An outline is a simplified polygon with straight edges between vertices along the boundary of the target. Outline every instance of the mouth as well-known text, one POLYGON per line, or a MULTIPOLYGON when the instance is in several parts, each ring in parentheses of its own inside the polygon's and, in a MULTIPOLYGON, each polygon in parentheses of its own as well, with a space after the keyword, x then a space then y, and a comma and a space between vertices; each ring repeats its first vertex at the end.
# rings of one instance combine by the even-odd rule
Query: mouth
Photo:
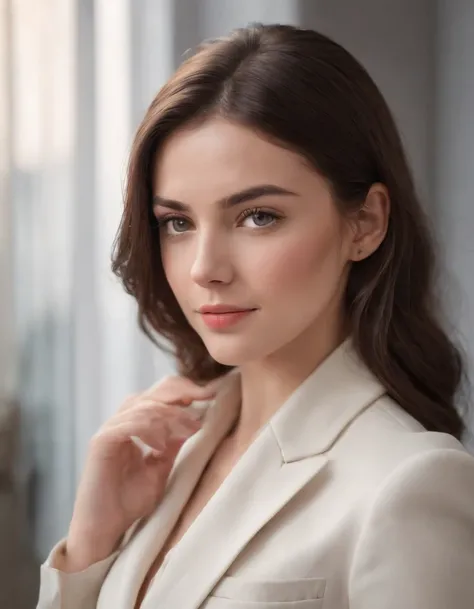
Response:
POLYGON ((224 329, 235 325, 247 318, 258 309, 254 308, 246 308, 230 305, 212 305, 200 307, 199 311, 205 324, 210 328, 216 330, 224 329))
POLYGON ((204 314, 224 314, 237 313, 256 310, 256 308, 249 307, 245 307, 234 305, 221 304, 217 305, 205 305, 199 308, 199 313, 204 314))

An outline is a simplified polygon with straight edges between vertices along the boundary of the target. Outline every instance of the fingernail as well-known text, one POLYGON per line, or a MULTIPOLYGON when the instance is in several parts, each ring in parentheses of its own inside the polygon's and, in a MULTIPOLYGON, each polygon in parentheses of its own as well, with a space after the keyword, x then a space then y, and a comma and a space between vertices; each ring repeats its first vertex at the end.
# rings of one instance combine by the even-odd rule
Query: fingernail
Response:
POLYGON ((130 436, 130 438, 133 442, 140 450, 141 452, 143 457, 146 457, 153 452, 153 450, 149 445, 144 442, 137 436, 130 436))
POLYGON ((211 399, 205 399, 201 400, 193 400, 192 404, 190 408, 195 408, 200 410, 204 408, 207 408, 213 400, 211 399))
POLYGON ((163 454, 163 451, 158 451, 160 450, 152 449, 148 456, 155 459, 161 458, 163 454))

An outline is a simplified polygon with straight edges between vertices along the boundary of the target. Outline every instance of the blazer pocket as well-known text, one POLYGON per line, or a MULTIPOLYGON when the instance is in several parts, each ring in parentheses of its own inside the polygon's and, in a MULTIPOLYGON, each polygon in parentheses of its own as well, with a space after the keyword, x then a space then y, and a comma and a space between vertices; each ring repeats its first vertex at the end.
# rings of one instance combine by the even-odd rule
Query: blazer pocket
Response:
POLYGON ((236 605, 225 604, 221 607, 240 607, 245 608, 249 602, 254 606, 260 604, 264 607, 281 607, 287 609, 319 609, 322 605, 327 580, 313 578, 290 580, 278 580, 270 581, 254 580, 241 577, 224 577, 211 593, 210 598, 236 602, 236 605))

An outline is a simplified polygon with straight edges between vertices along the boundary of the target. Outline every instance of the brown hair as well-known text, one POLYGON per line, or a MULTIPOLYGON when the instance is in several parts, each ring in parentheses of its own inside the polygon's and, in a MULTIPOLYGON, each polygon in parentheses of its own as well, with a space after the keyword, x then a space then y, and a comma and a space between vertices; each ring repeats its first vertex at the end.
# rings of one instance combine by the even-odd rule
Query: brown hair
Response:
POLYGON ((385 183, 391 197, 391 212, 387 236, 374 255, 353 265, 348 280, 346 303, 355 345, 362 359, 386 388, 388 394, 429 430, 442 431, 461 437, 463 420, 453 404, 463 374, 460 354, 439 324, 433 292, 434 256, 432 242, 393 117, 381 93, 363 67, 342 47, 319 33, 290 26, 257 24, 201 46, 179 69, 158 93, 137 131, 130 158, 124 214, 115 245, 113 270, 121 279, 127 292, 138 301, 140 326, 152 340, 157 334, 172 342, 181 373, 200 383, 223 374, 228 369, 212 359, 197 333, 188 324, 166 280, 161 262, 158 228, 152 212, 152 170, 156 153, 167 137, 186 123, 219 115, 252 128, 303 155, 331 184, 336 202, 346 211, 362 205, 372 183, 385 183))

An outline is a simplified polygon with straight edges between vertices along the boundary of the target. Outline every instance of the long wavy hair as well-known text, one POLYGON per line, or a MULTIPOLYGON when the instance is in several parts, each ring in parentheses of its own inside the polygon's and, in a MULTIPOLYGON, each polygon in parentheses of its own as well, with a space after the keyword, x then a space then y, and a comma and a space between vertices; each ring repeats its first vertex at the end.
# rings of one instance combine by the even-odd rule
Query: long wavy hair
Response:
POLYGON ((372 256, 351 266, 344 302, 355 346, 361 358, 399 404, 428 430, 441 431, 460 437, 463 431, 463 418, 454 404, 463 374, 461 354, 442 328, 433 288, 435 263, 432 239, 394 119, 380 91, 361 64, 341 46, 320 33, 291 26, 257 24, 203 44, 192 57, 186 60, 153 100, 135 136, 130 159, 123 217, 115 243, 112 268, 138 304, 139 325, 153 341, 163 336, 172 346, 181 374, 201 383, 220 376, 229 369, 212 359, 202 341, 185 318, 167 282, 161 260, 158 226, 152 211, 152 171, 157 153, 167 137, 184 125, 219 115, 255 130, 303 156, 330 183, 335 201, 342 213, 361 207, 371 185, 379 181, 387 186, 392 201, 388 231, 382 244, 372 256))

